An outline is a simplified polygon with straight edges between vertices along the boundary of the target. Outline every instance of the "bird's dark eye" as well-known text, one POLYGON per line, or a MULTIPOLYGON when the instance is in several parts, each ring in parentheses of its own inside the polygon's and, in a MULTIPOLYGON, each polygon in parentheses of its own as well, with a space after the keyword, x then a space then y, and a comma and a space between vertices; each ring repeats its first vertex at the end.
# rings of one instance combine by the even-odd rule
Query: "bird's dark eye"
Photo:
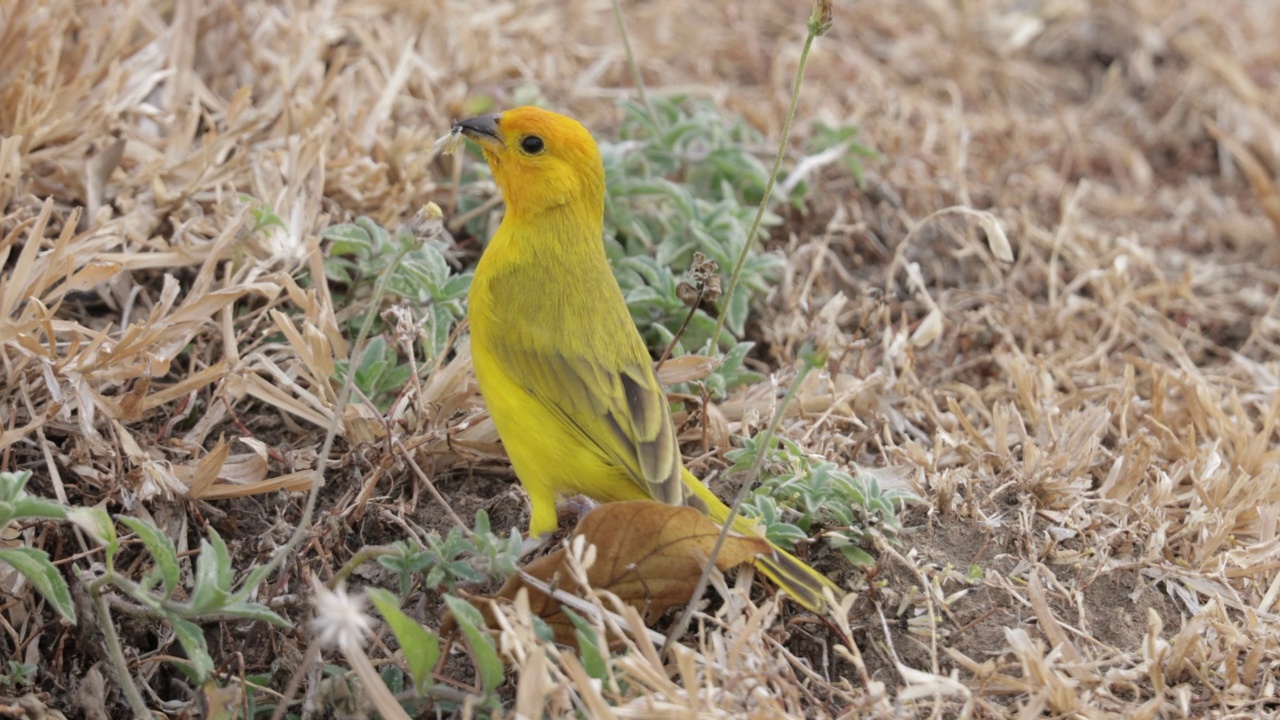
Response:
POLYGON ((544 147, 544 143, 542 139, 535 135, 530 135, 525 137, 520 141, 520 145, 523 151, 528 154, 533 155, 537 154, 543 151, 544 147))

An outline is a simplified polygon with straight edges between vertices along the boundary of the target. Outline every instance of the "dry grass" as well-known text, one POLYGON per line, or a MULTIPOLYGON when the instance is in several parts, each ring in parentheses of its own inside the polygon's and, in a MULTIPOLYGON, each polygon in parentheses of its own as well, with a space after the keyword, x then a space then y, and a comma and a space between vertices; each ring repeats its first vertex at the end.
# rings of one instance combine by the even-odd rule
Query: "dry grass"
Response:
MULTIPOLYGON (((570 654, 540 644, 518 626, 504 636, 525 664, 511 706, 532 716, 581 710, 600 716, 869 714, 929 717, 1255 717, 1275 714, 1280 658, 1280 476, 1276 426, 1280 409, 1280 205, 1272 179, 1280 172, 1280 16, 1272 2, 1006 2, 838 5, 835 30, 817 44, 801 103, 800 137, 816 123, 855 124, 880 155, 861 190, 834 168, 822 170, 812 209, 777 240, 790 262, 755 331, 784 382, 800 339, 826 323, 835 345, 828 374, 811 385, 784 431, 818 454, 913 483, 929 501, 898 549, 880 545, 881 575, 848 580, 859 595, 852 621, 867 677, 822 634, 749 607, 725 610, 669 668, 640 645, 616 669, 631 689, 609 704, 570 654), (1017 260, 998 263, 978 222, 950 206, 990 211, 1006 229, 1017 260), (839 292, 850 301, 818 313, 839 292)), ((361 213, 394 226, 430 200, 452 211, 452 160, 436 158, 431 142, 481 96, 506 107, 529 86, 607 135, 630 85, 608 2, 456 2, 123 2, 6 0, 0 14, 0 469, 33 469, 35 493, 151 518, 186 550, 206 517, 233 539, 238 559, 260 561, 286 536, 303 488, 334 406, 333 362, 348 352, 330 296, 294 282, 299 269, 318 271, 320 230, 361 213), (286 226, 258 234, 241 192, 272 204, 286 226)), ((464 506, 477 478, 503 478, 503 463, 462 353, 408 391, 386 419, 357 405, 347 410, 315 537, 288 569, 327 573, 375 536, 448 525, 439 508, 422 501, 391 435, 464 506)), ((776 137, 808 9, 781 3, 651 1, 625 10, 650 91, 709 95, 776 137)), ((0 641, 6 659, 39 663, 48 705, 69 710, 97 653, 92 635, 45 622, 36 596, 8 575, 0 641)), ((722 405, 733 432, 754 430, 777 389, 763 382, 722 405)), ((43 546, 59 561, 85 563, 77 536, 38 524, 5 541, 43 546)), ((140 632, 134 670, 158 689, 171 639, 140 632)), ((490 482, 479 502, 516 525, 520 499, 490 482)), ((224 625, 214 646, 215 661, 252 651, 224 625)), ((275 636, 269 653, 289 666, 300 652, 295 636, 275 636)), ((290 576, 263 592, 295 593, 290 576)))

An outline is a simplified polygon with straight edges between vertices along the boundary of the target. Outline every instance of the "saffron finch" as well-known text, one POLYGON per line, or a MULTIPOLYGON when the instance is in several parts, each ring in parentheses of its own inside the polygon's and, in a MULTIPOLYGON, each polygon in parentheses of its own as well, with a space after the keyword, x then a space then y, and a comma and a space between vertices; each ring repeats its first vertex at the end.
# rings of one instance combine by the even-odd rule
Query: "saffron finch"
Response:
MULTIPOLYGON (((575 120, 540 108, 524 107, 459 121, 452 128, 480 145, 506 203, 504 218, 477 266, 469 295, 471 350, 479 387, 531 506, 530 537, 536 539, 557 529, 556 497, 580 494, 602 502, 650 500, 695 506, 722 525, 730 509, 684 467, 665 395, 658 383, 649 353, 631 317, 606 256, 603 240, 605 174, 598 146, 587 129, 575 120)), ((753 564, 803 606, 816 612, 825 609, 824 588, 842 596, 834 582, 776 546, 753 564)), ((750 521, 739 517, 733 530, 756 538, 761 534, 750 521)))

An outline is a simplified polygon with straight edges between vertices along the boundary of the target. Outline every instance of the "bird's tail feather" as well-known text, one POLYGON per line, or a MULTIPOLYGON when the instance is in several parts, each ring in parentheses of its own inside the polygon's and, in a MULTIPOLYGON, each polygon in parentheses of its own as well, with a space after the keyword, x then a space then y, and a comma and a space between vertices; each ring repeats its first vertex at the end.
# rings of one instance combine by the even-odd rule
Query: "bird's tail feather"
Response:
MULTIPOLYGON (((806 609, 819 614, 824 613, 829 606, 823 589, 830 589, 837 603, 844 593, 835 582, 784 550, 770 543, 773 553, 757 555, 753 564, 764 575, 806 609)), ((691 473, 685 468, 683 480, 693 495, 685 501, 702 508, 716 523, 724 523, 730 509, 691 473)), ((734 530, 748 536, 760 537, 761 533, 750 519, 739 516, 734 523, 734 530)))
POLYGON ((824 593, 824 589, 831 589, 833 599, 838 602, 843 593, 837 585, 830 579, 794 556, 775 546, 773 555, 758 555, 754 562, 756 568, 798 603, 812 612, 821 614, 827 611, 829 604, 824 593))

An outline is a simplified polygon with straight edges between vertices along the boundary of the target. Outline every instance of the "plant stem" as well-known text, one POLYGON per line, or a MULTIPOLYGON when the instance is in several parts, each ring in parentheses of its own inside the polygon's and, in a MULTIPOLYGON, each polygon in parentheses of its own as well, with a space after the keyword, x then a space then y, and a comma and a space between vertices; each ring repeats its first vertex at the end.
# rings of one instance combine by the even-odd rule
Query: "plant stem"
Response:
POLYGON ((616 21, 624 47, 625 52, 636 89, 641 101, 649 115, 651 123, 657 128, 659 123, 657 115, 646 94, 641 74, 632 49, 623 19, 620 7, 620 0, 612 0, 612 5, 616 21))
POLYGON ((140 691, 134 682, 128 670, 128 666, 104 595, 95 590, 91 592, 95 602, 99 617, 99 627, 103 635, 107 655, 134 716, 138 718, 148 718, 152 716, 140 691))
POLYGON ((787 148, 793 120, 797 110, 799 97, 809 53, 815 39, 821 33, 811 24, 801 52, 792 89, 790 105, 785 120, 775 160, 754 219, 737 259, 726 290, 723 296, 724 300, 709 346, 709 353, 717 352, 720 335, 750 249, 756 237, 769 204, 778 173, 787 148))
POLYGON ((705 294, 705 288, 699 287, 697 300, 690 308, 681 325, 667 346, 655 365, 655 371, 660 370, 663 365, 671 355, 675 346, 679 341, 681 337, 687 329, 692 319, 701 305, 705 294))
MULTIPOLYGON (((371 298, 369 307, 352 347, 347 373, 333 409, 333 414, 317 457, 316 466, 302 516, 294 532, 268 563, 270 569, 262 573, 263 579, 275 571, 302 541, 309 529, 318 498, 318 491, 323 483, 325 469, 343 413, 349 401, 353 388, 355 375, 363 359, 366 349, 366 340, 371 328, 378 306, 385 295, 391 273, 387 272, 380 277, 371 298)), ((392 262, 391 267, 398 266, 410 249, 407 244, 402 246, 392 262)))
POLYGON ((703 596, 720 550, 739 513, 740 506, 756 483, 765 457, 774 441, 779 426, 787 408, 794 399, 809 372, 823 364, 826 353, 804 353, 804 363, 776 408, 769 424, 763 432, 754 457, 746 477, 729 507, 729 512, 722 525, 721 530, 713 546, 691 598, 663 647, 664 653, 684 635, 692 618, 694 610, 703 596))
POLYGON ((381 557, 398 554, 398 550, 390 546, 366 546, 352 556, 326 584, 331 591, 348 578, 354 570, 366 562, 381 557))
MULTIPOLYGON (((695 609, 705 591, 716 559, 746 497, 757 481, 765 454, 773 442, 786 409, 792 401, 810 371, 825 364, 827 356, 827 347, 817 347, 802 351, 803 365, 775 410, 769 425, 765 430, 746 478, 734 499, 691 598, 663 647, 663 654, 685 634, 695 609)), ((800 56, 791 94, 791 99, 773 167, 751 228, 737 259, 728 287, 723 296, 725 300, 708 348, 709 353, 718 352, 719 337, 748 253, 761 224, 786 150, 802 84, 809 53, 816 38, 826 33, 831 28, 832 0, 815 0, 813 11, 807 25, 807 33, 800 56)))

